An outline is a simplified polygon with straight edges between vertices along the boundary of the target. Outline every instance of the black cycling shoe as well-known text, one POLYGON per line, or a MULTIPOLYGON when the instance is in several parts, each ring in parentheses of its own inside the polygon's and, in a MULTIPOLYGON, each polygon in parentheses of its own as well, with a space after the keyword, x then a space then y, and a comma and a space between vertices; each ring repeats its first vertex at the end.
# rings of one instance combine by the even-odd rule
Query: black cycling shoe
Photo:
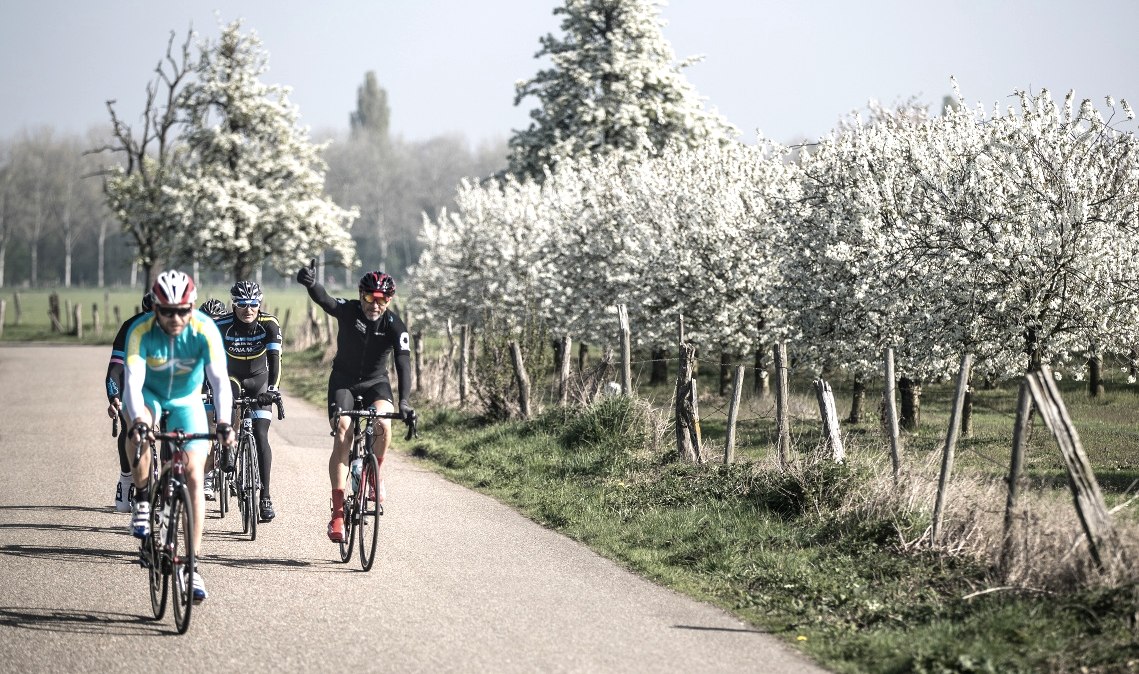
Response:
POLYGON ((275 517, 275 511, 272 503, 269 498, 261 498, 259 505, 259 518, 261 522, 267 522, 272 521, 275 517))

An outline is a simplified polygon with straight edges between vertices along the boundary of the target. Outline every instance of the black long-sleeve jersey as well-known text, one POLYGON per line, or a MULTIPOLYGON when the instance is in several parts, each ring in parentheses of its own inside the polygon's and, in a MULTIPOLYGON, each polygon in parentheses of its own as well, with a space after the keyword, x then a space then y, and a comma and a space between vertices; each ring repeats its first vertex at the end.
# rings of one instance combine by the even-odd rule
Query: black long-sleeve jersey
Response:
POLYGON ((121 400, 123 395, 126 338, 130 326, 139 318, 149 312, 140 312, 127 319, 120 327, 113 341, 111 355, 108 366, 105 384, 106 391, 109 403, 116 398, 121 400))
POLYGON ((267 385, 275 387, 279 386, 282 337, 278 320, 271 314, 259 312, 257 319, 248 324, 237 319, 232 312, 214 320, 222 336, 227 356, 227 364, 229 376, 240 381, 244 381, 267 372, 267 385))
POLYGON ((332 367, 333 371, 351 378, 356 383, 366 383, 388 381, 387 369, 388 355, 393 353, 398 381, 399 401, 407 401, 410 391, 410 339, 404 321, 389 308, 384 311, 376 321, 370 321, 366 318, 359 300, 349 300, 331 297, 320 284, 316 284, 307 290, 313 301, 338 322, 337 351, 332 367))

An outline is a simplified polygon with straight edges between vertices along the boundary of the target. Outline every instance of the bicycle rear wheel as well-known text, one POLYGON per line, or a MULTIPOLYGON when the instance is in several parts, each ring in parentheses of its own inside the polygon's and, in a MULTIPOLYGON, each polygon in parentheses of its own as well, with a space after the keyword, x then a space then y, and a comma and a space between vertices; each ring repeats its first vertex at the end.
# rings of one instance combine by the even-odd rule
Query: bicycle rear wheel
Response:
POLYGON ((350 494, 346 496, 344 504, 344 535, 339 544, 341 562, 347 563, 351 557, 355 540, 355 496, 350 494))
POLYGON ((166 606, 169 584, 169 569, 165 568, 165 541, 161 534, 161 519, 162 499, 158 495, 164 492, 164 488, 160 484, 151 500, 150 525, 151 535, 142 541, 145 555, 149 557, 149 566, 148 573, 150 597, 152 610, 155 620, 159 620, 163 618, 166 606))
POLYGON ((193 606, 192 574, 195 567, 195 552, 193 544, 193 518, 189 496, 185 486, 179 486, 175 491, 168 526, 168 536, 171 564, 171 572, 174 577, 173 590, 173 604, 175 625, 179 634, 183 634, 188 630, 193 606))
POLYGON ((360 541, 359 549, 361 565, 364 571, 370 570, 374 561, 378 537, 379 519, 384 510, 378 500, 379 468, 378 460, 373 453, 364 458, 361 475, 359 493, 357 499, 358 525, 360 541))

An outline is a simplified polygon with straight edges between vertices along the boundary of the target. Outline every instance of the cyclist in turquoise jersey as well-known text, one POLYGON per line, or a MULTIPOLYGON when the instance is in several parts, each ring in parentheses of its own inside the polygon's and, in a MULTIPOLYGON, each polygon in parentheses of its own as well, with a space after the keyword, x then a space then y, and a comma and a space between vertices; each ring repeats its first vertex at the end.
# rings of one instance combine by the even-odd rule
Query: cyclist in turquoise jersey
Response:
MULTIPOLYGON (((183 272, 170 270, 159 274, 152 288, 155 298, 154 312, 137 320, 128 331, 125 353, 124 405, 133 426, 130 432, 128 458, 134 461, 138 445, 153 433, 164 411, 170 411, 166 424, 168 430, 181 429, 187 433, 208 433, 208 422, 201 396, 202 379, 208 379, 214 392, 216 409, 231 409, 232 399, 226 367, 226 355, 221 336, 214 322, 204 313, 194 310, 196 291, 193 280, 183 272)), ((202 486, 205 460, 210 448, 209 441, 190 441, 186 446, 188 457, 188 484, 193 511, 193 531, 194 549, 200 551, 205 510, 202 486)), ((144 451, 133 467, 133 480, 138 487, 132 520, 132 533, 140 539, 149 536, 149 504, 150 454, 144 451)), ((192 576, 193 600, 198 603, 206 598, 207 592, 198 570, 194 569, 192 576)), ((219 441, 231 447, 236 442, 229 423, 218 423, 215 428, 219 441)))

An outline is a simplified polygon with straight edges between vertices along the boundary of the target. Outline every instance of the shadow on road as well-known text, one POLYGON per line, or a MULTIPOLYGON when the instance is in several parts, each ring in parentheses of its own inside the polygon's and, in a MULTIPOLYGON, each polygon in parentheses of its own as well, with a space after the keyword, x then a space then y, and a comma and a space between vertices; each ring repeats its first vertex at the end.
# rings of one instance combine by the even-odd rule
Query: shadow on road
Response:
POLYGON ((11 544, 0 547, 0 555, 6 555, 36 559, 49 559, 57 561, 64 561, 88 563, 118 563, 128 562, 137 564, 139 556, 138 550, 117 550, 71 547, 11 544))
POLYGON ((249 556, 244 557, 209 554, 204 557, 203 562, 210 564, 219 564, 233 568, 260 570, 301 570, 307 572, 336 573, 360 570, 331 559, 292 559, 249 556))
POLYGON ((162 628, 151 617, 109 612, 18 607, 0 607, 0 627, 10 627, 31 630, 63 633, 113 635, 144 636, 170 633, 162 628))
POLYGON ((114 512, 114 506, 105 506, 101 507, 89 506, 57 505, 10 505, 6 506, 0 506, 0 511, 27 511, 42 512, 53 511, 76 512, 107 513, 114 512))

